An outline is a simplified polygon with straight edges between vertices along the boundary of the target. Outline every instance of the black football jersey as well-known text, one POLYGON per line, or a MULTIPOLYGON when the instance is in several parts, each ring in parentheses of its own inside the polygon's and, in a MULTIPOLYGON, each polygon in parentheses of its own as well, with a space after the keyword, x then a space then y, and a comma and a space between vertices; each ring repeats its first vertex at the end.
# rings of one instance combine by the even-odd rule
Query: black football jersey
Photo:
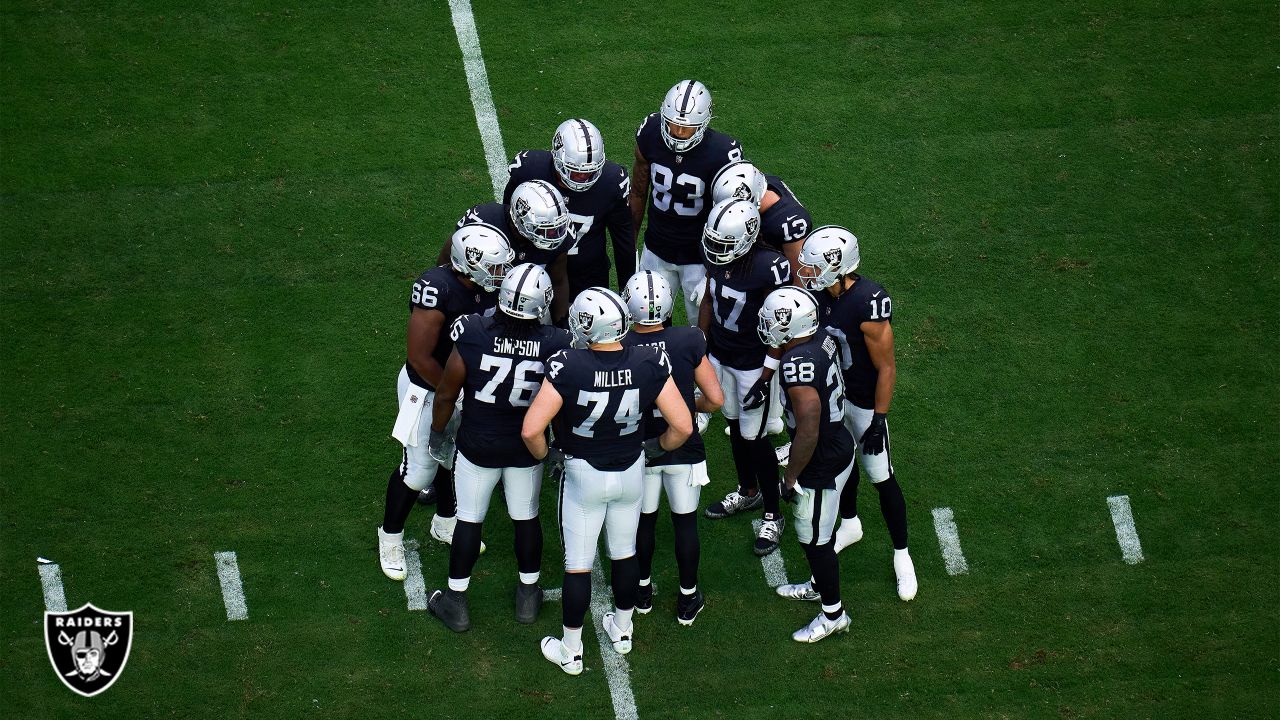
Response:
POLYGON ((568 455, 586 460, 599 471, 614 471, 629 468, 642 452, 645 418, 652 409, 670 374, 670 367, 664 353, 652 347, 627 347, 617 351, 594 351, 587 349, 566 349, 549 358, 547 377, 563 399, 563 405, 556 418, 554 428, 558 446, 568 455))
MULTIPOLYGON (((441 265, 423 272, 413 284, 409 306, 411 313, 414 309, 437 310, 444 314, 444 323, 432 354, 443 368, 454 346, 448 329, 459 316, 488 310, 496 305, 496 293, 484 293, 477 287, 468 287, 449 265, 441 265)), ((406 367, 409 378, 414 384, 434 390, 433 386, 418 374, 411 363, 406 360, 406 367)))
POLYGON ((468 209, 456 224, 457 228, 472 224, 485 223, 502 230, 515 254, 512 264, 531 263, 546 267, 553 263, 559 256, 568 250, 570 242, 566 239, 560 246, 553 250, 545 250, 535 246, 511 226, 506 205, 502 203, 490 202, 480 204, 468 209))
POLYGON ((538 325, 519 337, 505 335, 502 323, 496 318, 473 314, 460 317, 451 327, 451 337, 466 368, 463 408, 456 443, 470 461, 482 467, 530 467, 538 462, 528 452, 521 437, 521 429, 526 411, 540 387, 545 374, 545 363, 554 354, 570 346, 569 332, 554 327, 538 325))
MULTIPOLYGON (((652 346, 664 351, 670 364, 671 375, 687 406, 691 416, 696 414, 694 393, 696 388, 695 371, 706 355, 707 349, 706 337, 697 327, 673 326, 652 332, 629 332, 622 340, 623 346, 652 346)), ((703 441, 695 427, 692 435, 684 445, 649 462, 650 465, 674 465, 699 463, 706 459, 703 441)), ((667 430, 668 425, 655 406, 646 419, 644 435, 645 439, 656 438, 667 430)))
POLYGON ((769 246, 781 251, 786 244, 803 241, 813 227, 811 214, 796 198, 793 192, 779 177, 766 175, 768 189, 778 194, 779 199, 762 214, 759 239, 769 246))
POLYGON ((606 162, 599 178, 589 189, 579 192, 564 187, 554 166, 552 154, 544 150, 527 150, 516 155, 510 167, 510 178, 506 186, 503 202, 508 203, 515 188, 522 183, 534 180, 544 180, 556 186, 566 200, 571 216, 573 240, 567 251, 567 265, 571 293, 576 296, 578 290, 595 285, 608 286, 609 258, 606 250, 605 231, 610 235, 619 278, 623 282, 635 272, 635 235, 628 203, 630 181, 627 171, 617 163, 606 162))
POLYGON ((646 118, 637 131, 637 149, 650 166, 650 196, 647 210, 648 222, 644 236, 645 246, 667 262, 677 264, 697 264, 703 261, 701 246, 702 232, 711 207, 710 186, 717 172, 726 164, 742 159, 742 148, 736 139, 708 128, 700 142, 686 153, 677 153, 668 148, 662 137, 660 125, 663 121, 657 112, 646 118))
POLYGON ((780 360, 779 381, 783 390, 787 429, 790 437, 794 441, 797 426, 791 401, 786 389, 802 386, 812 387, 816 390, 821 402, 818 441, 812 457, 797 479, 801 486, 812 489, 835 489, 835 479, 852 461, 856 446, 844 423, 844 387, 838 342, 826 329, 819 329, 809 340, 784 352, 780 360))
POLYGON ((841 344, 846 367, 845 374, 846 393, 853 404, 864 409, 873 409, 878 372, 870 357, 861 328, 862 322, 892 322, 892 301, 886 290, 878 283, 868 278, 859 276, 854 285, 839 297, 823 303, 821 322, 828 327, 841 344))
POLYGON ((710 352, 722 364, 736 369, 749 370, 761 367, 767 351, 757 332, 759 310, 765 298, 773 289, 790 284, 790 264, 781 253, 771 248, 757 244, 747 255, 728 265, 706 263, 713 314, 709 337, 710 352))

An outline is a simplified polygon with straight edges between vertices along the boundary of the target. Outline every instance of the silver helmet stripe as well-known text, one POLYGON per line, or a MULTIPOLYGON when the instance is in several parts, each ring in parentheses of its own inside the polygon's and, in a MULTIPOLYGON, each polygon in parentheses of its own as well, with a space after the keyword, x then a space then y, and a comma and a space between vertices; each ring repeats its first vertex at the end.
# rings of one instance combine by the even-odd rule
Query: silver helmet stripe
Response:
POLYGON ((648 320, 654 320, 654 315, 655 293, 652 273, 646 273, 646 277, 648 288, 649 315, 648 320))
POLYGON ((712 222, 712 229, 718 231, 718 225, 720 221, 727 212, 727 210, 733 206, 733 203, 726 203, 717 216, 712 222))
POLYGON ((590 134, 585 123, 578 119, 578 124, 583 136, 584 140, 587 164, 592 162, 592 146, 590 134))
POLYGON ((602 293, 615 307, 619 312, 625 327, 625 321, 628 315, 627 308, 618 301, 610 291, 602 293))
POLYGON ((525 282, 538 266, 529 263, 528 266, 521 277, 518 281, 515 288, 515 294, 517 297, 524 294, 523 287, 525 282))
POLYGON ((681 115, 686 115, 693 109, 688 106, 694 86, 694 81, 690 80, 687 83, 684 95, 680 102, 680 110, 681 115))

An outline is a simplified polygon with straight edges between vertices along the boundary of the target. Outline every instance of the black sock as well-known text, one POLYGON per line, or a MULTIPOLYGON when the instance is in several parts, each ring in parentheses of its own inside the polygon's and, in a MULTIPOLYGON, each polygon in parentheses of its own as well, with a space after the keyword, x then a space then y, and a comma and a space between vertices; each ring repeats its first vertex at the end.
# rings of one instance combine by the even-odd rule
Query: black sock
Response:
POLYGON ((590 600, 591 590, 590 572, 576 573, 566 572, 564 576, 562 595, 562 623, 565 627, 574 628, 582 628, 584 619, 590 600))
POLYGON ((700 541, 697 529, 696 512, 679 514, 671 514, 675 537, 675 551, 681 588, 694 588, 698 581, 698 568, 700 556, 700 541))
POLYGON ((828 542, 822 545, 808 544, 803 546, 811 568, 814 587, 821 596, 821 601, 824 606, 832 606, 840 602, 840 591, 838 559, 832 542, 828 542))
POLYGON ((859 483, 859 470, 855 461, 850 475, 841 493, 840 500, 839 514, 842 519, 852 519, 857 516, 857 495, 859 483))
POLYGON ((888 480, 873 484, 879 495, 881 511, 889 531, 893 545, 895 549, 905 549, 908 545, 907 521, 905 499, 895 475, 891 474, 888 480))
POLYGON ((382 527, 384 532, 392 534, 402 532, 406 521, 415 503, 418 493, 407 486, 404 481, 404 475, 398 467, 389 477, 387 486, 382 527))
POLYGON ((535 573, 540 572, 543 546, 543 534, 540 519, 536 517, 528 520, 513 521, 514 529, 514 549, 517 562, 518 571, 522 573, 535 573))
POLYGON ((445 518, 450 518, 456 516, 456 497, 454 488, 452 471, 440 464, 437 469, 435 477, 433 481, 435 486, 437 495, 436 514, 445 518))
POLYGON ((639 568, 637 558, 633 555, 627 558, 611 561, 611 580, 615 604, 618 610, 627 610, 634 607, 638 592, 639 568))
POLYGON ((652 561, 655 553, 656 539, 657 512, 649 513, 641 513, 637 532, 636 545, 636 555, 638 566, 638 577, 642 579, 651 577, 652 571, 652 561))
POLYGON ((482 530, 482 524, 474 523, 459 520, 456 524, 450 549, 449 575, 450 579, 462 579, 469 578, 480 553, 482 530))
POLYGON ((779 502, 779 481, 777 457, 771 442, 765 437, 755 440, 749 441, 753 466, 763 498, 763 507, 766 519, 776 519, 781 517, 779 502))
POLYGON ((738 420, 726 420, 730 433, 731 453, 737 474, 739 490, 745 494, 753 494, 758 487, 757 477, 753 467, 752 449, 749 442, 742 437, 738 420))

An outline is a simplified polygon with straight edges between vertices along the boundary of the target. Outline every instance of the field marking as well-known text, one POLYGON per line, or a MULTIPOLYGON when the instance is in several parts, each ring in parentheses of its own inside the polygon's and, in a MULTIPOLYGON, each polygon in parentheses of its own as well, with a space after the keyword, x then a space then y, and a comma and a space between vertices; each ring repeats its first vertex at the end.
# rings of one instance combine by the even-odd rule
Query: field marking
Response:
POLYGON ((418 542, 414 540, 405 542, 405 559, 407 576, 403 583, 408 611, 423 611, 427 609, 427 598, 418 542))
POLYGON ((1142 562, 1144 558, 1132 512, 1128 495, 1109 496, 1107 499, 1118 542, 1121 548, 1124 561, 1132 565, 1142 562))
MULTIPOLYGON (((773 552, 760 558, 767 584, 772 589, 788 583, 784 560, 780 548, 773 552)), ((759 518, 753 521, 753 531, 758 534, 763 521, 759 518)))
POLYGON ((214 554, 228 621, 246 620, 248 616, 247 604, 243 589, 236 553, 232 551, 219 551, 214 554))
POLYGON ((630 679, 629 665, 625 657, 614 650, 610 639, 604 628, 603 616, 612 610, 612 594, 609 585, 605 582, 598 552, 591 575, 592 588, 591 610, 601 651, 601 655, 615 713, 616 720, 638 720, 638 713, 630 679))
POLYGON ((958 531, 954 518, 953 510, 948 507, 932 509, 935 530, 948 574, 953 576, 968 573, 968 565, 961 549, 958 531))
POLYGON ((463 58, 466 77, 477 123, 496 200, 502 199, 508 176, 508 161, 503 142, 472 11, 469 0, 449 0, 452 20, 463 58))
POLYGON ((37 558, 38 569, 41 580, 46 610, 52 612, 64 612, 68 611, 60 566, 42 558, 37 558))

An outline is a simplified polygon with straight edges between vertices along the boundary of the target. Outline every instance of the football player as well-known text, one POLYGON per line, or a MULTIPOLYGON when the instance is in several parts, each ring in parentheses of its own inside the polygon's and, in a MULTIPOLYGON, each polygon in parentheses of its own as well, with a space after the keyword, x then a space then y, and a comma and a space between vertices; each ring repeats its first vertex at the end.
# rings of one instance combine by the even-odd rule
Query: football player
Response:
POLYGON ((551 183, 541 180, 534 180, 519 184, 511 191, 510 200, 504 203, 492 202, 476 205, 467 210, 457 223, 457 227, 480 223, 502 229, 515 254, 515 263, 531 263, 544 267, 552 278, 555 295, 549 319, 553 324, 562 325, 569 300, 567 258, 572 230, 568 207, 562 195, 551 183))
POLYGON ((778 498, 778 459, 764 431, 772 376, 777 368, 780 350, 765 348, 753 324, 762 302, 772 290, 790 284, 790 265, 780 252, 757 242, 761 218, 753 202, 731 198, 712 207, 702 241, 708 269, 707 287, 702 300, 699 325, 708 336, 711 360, 724 391, 725 401, 721 411, 729 427, 732 453, 738 479, 737 488, 705 510, 706 517, 721 518, 763 506, 764 517, 754 545, 754 552, 761 557, 777 549, 784 525, 778 498))
MULTIPOLYGON (((845 422, 858 445, 861 466, 875 487, 894 548, 893 560, 899 597, 907 602, 916 595, 918 584, 908 546, 906 503, 892 466, 887 418, 896 379, 891 297, 882 285, 856 273, 860 260, 858 241, 850 231, 835 225, 816 229, 802 244, 799 275, 806 288, 816 291, 825 290, 828 297, 822 322, 842 344, 846 392, 845 422)), ((841 496, 841 521, 834 548, 837 552, 861 539, 863 532, 857 513, 858 476, 856 472, 841 496)))
POLYGON ((812 216, 780 177, 765 174, 749 161, 738 161, 725 166, 717 174, 712 183, 712 202, 718 203, 731 197, 756 202, 761 215, 760 241, 783 253, 791 264, 794 279, 799 267, 798 261, 801 245, 812 226, 812 216))
POLYGON ((543 459, 549 452, 544 433, 554 417, 556 441, 564 459, 560 499, 561 532, 565 548, 565 571, 562 596, 563 638, 545 637, 541 642, 542 655, 572 676, 582 673, 582 628, 591 593, 590 575, 601 529, 605 528, 616 611, 605 614, 601 622, 616 651, 624 655, 632 649, 632 620, 639 579, 635 545, 643 492, 645 459, 678 449, 692 433, 692 419, 670 372, 670 364, 662 351, 652 347, 623 347, 620 343, 630 323, 623 299, 605 288, 589 288, 575 299, 570 310, 570 329, 580 349, 564 350, 549 359, 547 376, 525 418, 521 435, 533 458, 543 459), (643 420, 656 406, 669 425, 667 431, 653 440, 644 441, 643 420))
POLYGON ((403 528, 419 492, 434 480, 438 495, 437 512, 431 521, 431 536, 445 543, 451 542, 456 520, 451 471, 430 456, 428 445, 435 388, 439 385, 453 345, 448 328, 458 317, 492 307, 495 293, 514 255, 502 232, 488 225, 471 225, 455 231, 450 241, 450 262, 425 271, 412 285, 407 333, 407 360, 398 378, 399 413, 391 435, 403 444, 402 461, 387 482, 383 524, 378 531, 380 564, 385 575, 394 580, 404 580, 406 573, 403 542, 403 528))
POLYGON ((510 177, 504 193, 504 203, 509 204, 516 188, 525 181, 542 180, 553 184, 563 195, 570 213, 572 234, 567 252, 568 302, 586 287, 610 285, 610 260, 606 250, 605 233, 607 229, 612 242, 614 262, 617 266, 619 283, 635 272, 635 234, 628 202, 630 182, 626 169, 616 163, 606 160, 602 136, 593 124, 583 119, 569 119, 560 124, 553 135, 551 151, 531 150, 518 153, 510 166, 510 177))
MULTIPOLYGON (((636 542, 641 580, 635 609, 643 615, 652 610, 653 586, 651 580, 652 559, 655 551, 657 515, 660 494, 665 491, 671 511, 680 586, 676 609, 677 621, 683 625, 691 625, 706 603, 697 585, 700 548, 696 519, 701 487, 709 482, 703 441, 696 427, 688 441, 678 449, 651 460, 646 465, 640 521, 636 542)), ((707 357, 705 335, 696 327, 666 326, 674 305, 674 294, 662 276, 651 271, 640 271, 626 283, 623 295, 633 322, 632 331, 621 341, 624 346, 653 346, 665 351, 671 366, 671 374, 691 414, 697 411, 709 413, 716 411, 723 402, 723 394, 714 369, 707 357)), ((659 437, 667 428, 665 421, 655 412, 645 419, 645 439, 659 437)))
POLYGON ((760 338, 770 346, 783 348, 780 372, 786 406, 787 424, 793 447, 781 491, 794 502, 795 530, 811 567, 811 581, 798 585, 784 585, 777 588, 778 595, 807 599, 816 591, 822 609, 811 623, 791 634, 795 641, 812 643, 849 628, 850 618, 841 605, 838 558, 832 540, 841 492, 853 469, 855 444, 844 422, 844 389, 838 342, 819 323, 817 301, 805 290, 789 286, 772 292, 762 305, 757 316, 760 338))
POLYGON ((543 534, 538 516, 543 463, 530 456, 519 435, 524 415, 544 377, 546 359, 570 345, 569 332, 541 324, 552 300, 552 283, 546 271, 535 264, 520 264, 508 271, 499 290, 497 314, 487 317, 477 314, 462 316, 454 323, 450 334, 455 344, 438 387, 428 448, 438 461, 449 445, 444 435, 460 393, 465 392, 453 463, 458 510, 451 548, 447 589, 433 591, 428 600, 428 610, 453 631, 462 632, 470 628, 467 594, 471 573, 480 553, 481 530, 494 489, 501 480, 509 514, 513 522, 518 575, 515 597, 516 621, 525 624, 536 621, 542 600, 540 581, 543 534))
POLYGON ((697 322, 700 294, 704 287, 705 270, 698 242, 710 210, 709 187, 717 171, 727 163, 742 159, 742 149, 736 139, 711 129, 712 101, 709 91, 700 81, 682 80, 668 91, 658 112, 647 116, 638 129, 629 203, 634 226, 638 232, 647 208, 649 217, 639 268, 659 272, 673 289, 679 288, 683 294, 688 324, 697 322))

